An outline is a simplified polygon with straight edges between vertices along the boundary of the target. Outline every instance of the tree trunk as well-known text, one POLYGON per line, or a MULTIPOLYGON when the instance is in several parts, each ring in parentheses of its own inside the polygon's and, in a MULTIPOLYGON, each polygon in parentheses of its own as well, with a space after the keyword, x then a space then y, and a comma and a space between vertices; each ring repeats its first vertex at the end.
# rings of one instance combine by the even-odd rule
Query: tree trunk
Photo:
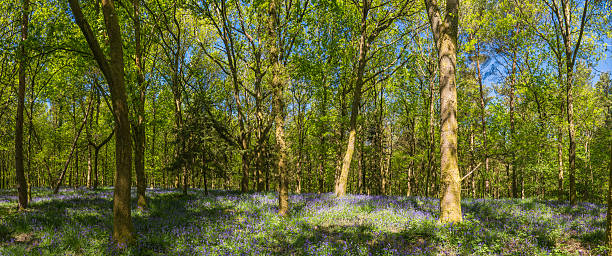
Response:
MULTIPOLYGON (((485 173, 489 173, 489 167, 488 144, 487 146, 488 139, 487 135, 486 114, 486 108, 484 90, 483 82, 480 64, 480 48, 478 43, 476 49, 476 60, 477 76, 479 88, 479 96, 480 96, 479 100, 481 112, 480 115, 481 120, 482 138, 483 142, 482 147, 483 160, 485 165, 485 173)), ((511 120, 513 114, 511 106, 511 120)))
POLYGON ((207 173, 205 157, 203 155, 202 157, 202 177, 203 185, 205 193, 205 195, 208 195, 208 182, 207 173))
POLYGON ((324 118, 327 114, 327 78, 326 74, 323 74, 324 78, 323 89, 323 99, 321 104, 320 102, 320 110, 319 121, 321 126, 318 133, 320 141, 319 150, 319 161, 317 169, 318 171, 318 194, 323 193, 325 186, 325 167, 327 151, 326 145, 326 141, 325 130, 327 127, 323 122, 322 118, 324 118))
POLYGON ((138 97, 133 100, 135 107, 136 120, 132 127, 134 135, 134 165, 137 182, 137 205, 139 209, 147 209, 146 192, 147 183, 145 173, 145 145, 146 141, 145 130, 145 113, 146 87, 144 79, 144 69, 142 61, 141 29, 140 22, 140 0, 133 0, 132 2, 134 11, 133 16, 135 44, 135 55, 136 75, 138 91, 138 97))
MULTIPOLYGON (((350 120, 350 127, 348 141, 341 168, 339 177, 336 183, 335 194, 338 198, 343 197, 345 194, 350 167, 355 147, 356 136, 357 118, 359 113, 359 109, 361 104, 362 90, 365 68, 367 60, 367 54, 369 47, 369 43, 367 40, 367 21, 369 6, 364 6, 362 6, 361 22, 359 46, 358 66, 356 72, 357 77, 353 89, 353 95, 350 120)), ((367 5, 368 1, 364 2, 367 5)))
POLYGON ((74 186, 76 189, 79 185, 79 152, 78 141, 77 144, 75 148, 75 159, 74 163, 75 175, 74 174, 75 178, 74 186))
POLYGON ((576 155, 575 140, 575 131, 573 113, 573 96, 572 94, 573 72, 572 68, 568 66, 567 69, 567 89, 566 93, 567 97, 567 102, 566 100, 567 108, 568 133, 569 145, 569 158, 568 162, 569 166, 569 199, 571 205, 575 205, 576 201, 575 176, 575 159, 576 155))
MULTIPOLYGON (((608 209, 607 218, 606 233, 606 237, 608 248, 612 248, 612 143, 610 143, 610 160, 608 163, 609 174, 608 175, 608 209)), ((610 139, 612 139, 612 106, 608 106, 608 121, 607 121, 610 132, 610 139)), ((608 249, 608 256, 612 256, 612 249, 608 249)), ((611 95, 608 92, 608 98, 609 100, 611 95)))
POLYGON ((357 185, 357 190, 358 194, 362 194, 363 192, 363 187, 364 181, 362 178, 363 174, 365 173, 363 169, 363 160, 364 156, 363 149, 363 140, 361 140, 359 144, 360 145, 358 153, 359 157, 358 162, 358 166, 357 185))
MULTIPOLYGON (((157 131, 155 121, 156 123, 156 114, 157 110, 155 97, 152 97, 152 114, 153 116, 151 121, 152 127, 152 138, 151 136, 152 142, 149 144, 151 145, 150 152, 152 163, 151 162, 152 168, 152 173, 158 173, 157 169, 156 154, 156 145, 157 131)), ((159 184, 159 179, 157 181, 158 183, 153 186, 154 187, 159 184)))
POLYGON ((561 200, 560 201, 564 199, 564 193, 563 186, 564 178, 563 157, 563 132, 561 126, 559 126, 558 129, 557 141, 558 169, 558 200, 561 200))
POLYGON ((514 88, 516 84, 516 79, 515 75, 516 69, 516 55, 513 51, 511 75, 512 82, 511 80, 509 95, 510 99, 509 103, 510 125, 511 150, 510 156, 511 160, 512 178, 513 192, 513 197, 518 197, 517 192, 517 171, 515 152, 516 148, 515 131, 514 105, 515 103, 514 88))
POLYGON ((447 0, 446 5, 446 16, 442 22, 437 3, 432 0, 425 0, 426 7, 434 39, 436 42, 438 52, 440 76, 441 124, 441 177, 442 193, 440 203, 440 222, 444 223, 451 222, 462 222, 461 203, 461 179, 459 175, 457 149, 457 100, 455 75, 457 38, 458 26, 459 4, 458 0, 447 0))
POLYGON ((269 14, 268 26, 269 43, 268 41, 270 63, 272 70, 272 82, 271 86, 273 90, 273 106, 275 130, 275 136, 278 153, 278 158, 277 167, 279 182, 279 199, 278 214, 285 217, 288 213, 288 195, 287 168, 286 164, 287 160, 287 149, 284 132, 285 104, 283 95, 286 84, 286 80, 284 72, 284 65, 280 62, 282 50, 279 46, 283 44, 278 36, 279 24, 280 0, 273 0, 269 2, 268 16, 269 14))
POLYGON ((96 61, 109 85, 117 133, 115 142, 116 168, 114 185, 113 212, 113 238, 119 248, 133 241, 130 201, 131 172, 132 164, 132 146, 128 113, 127 96, 125 86, 123 54, 121 33, 118 19, 113 0, 102 0, 102 9, 104 16, 106 30, 108 36, 110 61, 105 55, 82 12, 78 0, 69 0, 70 7, 74 15, 75 21, 84 35, 96 61))
POLYGON ((92 187, 93 164, 92 161, 92 147, 91 145, 87 145, 88 158, 87 159, 87 170, 86 185, 88 189, 91 189, 92 187))
MULTIPOLYGON (((610 156, 609 165, 608 170, 609 168, 608 191, 607 215, 606 235, 608 248, 612 248, 612 143, 610 143, 610 156)), ((608 120, 609 123, 612 123, 612 115, 609 115, 608 120)), ((608 256, 612 256, 612 249, 608 249, 608 256)), ((610 136, 612 139, 612 129, 610 129, 610 136)), ((612 113, 609 108, 608 113, 612 113)))
MULTIPOLYGON (((434 89, 435 83, 435 78, 437 69, 437 65, 433 62, 430 66, 429 87, 429 104, 428 102, 429 111, 428 126, 429 130, 428 135, 429 135, 428 148, 428 166, 426 175, 425 186, 425 195, 426 197, 430 196, 430 189, 431 185, 430 182, 430 178, 434 172, 435 168, 434 162, 435 144, 435 130, 434 117, 435 113, 434 109, 435 99, 434 89)), ((432 58, 434 56, 432 53, 432 58)))
POLYGON ((26 47, 26 43, 28 35, 29 7, 29 0, 22 0, 22 7, 21 34, 19 64, 19 85, 17 95, 18 100, 15 135, 15 163, 18 197, 18 206, 20 210, 24 209, 28 207, 27 188, 27 184, 25 176, 23 149, 23 133, 25 96, 26 78, 26 69, 28 64, 27 59, 28 59, 26 47))
POLYGON ((572 39, 574 31, 571 27, 571 18, 570 1, 561 1, 561 8, 559 8, 555 2, 550 7, 557 17, 555 28, 561 30, 559 31, 562 36, 565 53, 566 81, 566 110, 568 126, 569 152, 569 157, 568 161, 569 169, 569 196, 570 204, 572 205, 576 204, 575 174, 575 136, 573 101, 573 95, 572 90, 574 75, 574 68, 576 57, 579 51, 585 25, 589 1, 585 0, 584 4, 576 44, 573 44, 572 39))

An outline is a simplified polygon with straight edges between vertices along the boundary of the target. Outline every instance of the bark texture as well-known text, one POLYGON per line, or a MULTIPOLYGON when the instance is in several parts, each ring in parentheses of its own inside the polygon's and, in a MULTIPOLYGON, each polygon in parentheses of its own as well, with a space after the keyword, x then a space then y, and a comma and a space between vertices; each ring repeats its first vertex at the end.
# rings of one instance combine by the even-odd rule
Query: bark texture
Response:
POLYGON ((459 174, 457 148, 457 101, 455 76, 456 68, 456 56, 458 25, 458 18, 459 0, 446 0, 446 15, 442 21, 439 9, 436 2, 432 0, 425 0, 429 21, 438 52, 439 70, 439 76, 441 108, 441 177, 440 222, 444 223, 451 222, 462 222, 461 203, 461 178, 459 174))
POLYGON ((284 128, 285 109, 284 96, 284 89, 286 85, 286 81, 283 76, 284 67, 280 61, 282 51, 278 33, 279 27, 279 20, 280 0, 271 0, 268 12, 268 29, 269 43, 268 41, 270 63, 272 70, 272 81, 271 83, 273 91, 273 106, 276 144, 278 152, 278 158, 277 167, 279 182, 279 198, 278 196, 279 205, 278 214, 281 216, 286 216, 288 212, 288 195, 287 172, 287 146, 285 141, 284 128))

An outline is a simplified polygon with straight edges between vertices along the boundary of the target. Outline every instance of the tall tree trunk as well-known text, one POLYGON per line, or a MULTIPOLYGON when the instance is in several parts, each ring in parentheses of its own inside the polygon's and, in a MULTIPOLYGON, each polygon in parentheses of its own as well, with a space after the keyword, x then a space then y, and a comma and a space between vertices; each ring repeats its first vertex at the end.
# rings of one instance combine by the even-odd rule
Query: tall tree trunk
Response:
POLYGON ((480 114, 482 134, 482 142, 483 140, 482 149, 483 159, 485 166, 485 173, 489 174, 489 168, 488 143, 487 131, 486 116, 486 109, 484 89, 480 63, 480 46, 478 43, 476 46, 476 60, 477 76, 479 88, 479 96, 480 96, 479 100, 481 112, 480 114))
MULTIPOLYGON (((606 234, 607 246, 608 248, 612 248, 612 142, 610 142, 609 157, 609 167, 608 165, 609 171, 608 181, 607 216, 606 234)), ((607 119, 606 123, 607 123, 610 134, 609 133, 609 137, 612 141, 612 105, 608 104, 607 108, 608 112, 607 119)), ((612 93, 609 89, 607 93, 608 103, 612 98, 612 93)), ((612 249, 608 249, 608 256, 612 256, 612 249)))
POLYGON ((568 162, 569 166, 569 198, 571 205, 574 205, 576 201, 575 176, 575 159, 576 155, 575 136, 575 131, 573 113, 573 98, 572 91, 573 75, 573 71, 571 67, 567 67, 567 92, 567 99, 566 103, 567 109, 566 109, 568 125, 569 152, 569 158, 568 162))
MULTIPOLYGON (((157 109, 155 97, 152 97, 152 114, 153 116, 151 121, 152 129, 152 138, 151 136, 152 142, 149 144, 151 145, 150 152, 152 163, 151 161, 152 173, 158 173, 157 169, 156 154, 156 145, 157 131, 155 121, 156 123, 156 115, 157 109)), ((157 181, 158 183, 153 186, 153 187, 157 187, 155 185, 159 184, 159 179, 157 181)))
POLYGON ((353 95, 351 111, 348 142, 342 163, 340 174, 336 183, 335 194, 338 197, 343 197, 346 193, 346 189, 349 172, 355 147, 356 136, 357 120, 361 103, 362 92, 362 88, 364 81, 364 75, 367 58, 367 53, 369 49, 369 43, 367 39, 367 19, 369 10, 368 1, 364 1, 364 6, 361 7, 362 11, 361 18, 361 27, 360 29, 361 33, 359 43, 359 51, 358 64, 356 72, 356 81, 353 87, 353 95))
POLYGON ((74 174, 75 178, 74 186, 76 189, 79 185, 79 151, 78 142, 75 148, 75 159, 74 163, 75 175, 74 174))
POLYGON ((27 184, 25 176, 23 149, 23 133, 25 96, 26 78, 26 67, 28 64, 27 59, 28 59, 26 47, 26 43, 28 36, 29 8, 29 0, 23 0, 22 3, 21 38, 19 60, 19 86, 17 94, 18 99, 15 135, 15 163, 18 197, 18 205, 19 209, 24 209, 28 207, 27 188, 27 184))
POLYGON ((377 124, 377 128, 379 149, 379 161, 378 165, 380 174, 380 178, 381 182, 380 191, 382 195, 387 195, 387 178, 384 165, 385 165, 386 154, 385 149, 385 135, 383 121, 383 111, 384 100, 383 96, 384 90, 384 86, 381 85, 380 97, 378 103, 379 101, 379 110, 377 124))
MULTIPOLYGON (((87 145, 87 151, 88 155, 87 160, 87 169, 86 186, 89 190, 90 189, 92 188, 93 174, 93 167, 92 156, 93 158, 92 151, 92 147, 91 145, 87 145)), ((90 136, 88 133, 88 137, 90 136)))
POLYGON ((576 201, 575 176, 575 135, 573 101, 573 95, 572 90, 574 75, 574 67, 577 55, 579 51, 586 21, 589 0, 585 0, 583 5, 583 9, 576 44, 573 44, 572 40, 574 32, 572 28, 571 19, 570 1, 561 1, 561 7, 560 9, 554 1, 550 7, 556 16, 556 24, 555 28, 560 30, 562 36, 565 53, 566 81, 566 110, 568 126, 569 152, 569 157, 568 161, 569 169, 569 194, 570 204, 574 205, 576 201))
MULTIPOLYGON (((510 86, 509 95, 510 99, 509 101, 510 127, 511 149, 510 157, 511 159, 512 183, 513 187, 513 197, 518 197, 517 185, 517 170, 515 153, 516 147, 515 142, 516 144, 515 135, 515 119, 514 115, 515 111, 515 98, 514 91, 516 83, 516 79, 515 75, 517 62, 516 59, 516 54, 513 52, 512 60, 511 77, 512 80, 510 86)), ((523 189, 521 186, 521 190, 523 189)))
POLYGON ((132 145, 128 112, 129 110, 125 85, 122 38, 118 19, 113 0, 102 0, 102 9, 109 42, 109 50, 110 61, 105 55, 83 14, 78 0, 69 0, 69 4, 77 24, 84 35, 96 61, 109 85, 117 134, 115 143, 116 167, 114 186, 113 211, 113 238, 119 248, 133 241, 130 195, 132 160, 132 145))
POLYGON ((432 0, 425 0, 425 3, 433 36, 437 46, 439 63, 441 112, 441 177, 442 193, 440 201, 440 220, 442 223, 462 221, 461 205, 461 179, 459 175, 457 149, 457 101, 455 76, 457 39, 458 28, 459 0, 446 0, 446 17, 442 21, 439 9, 436 2, 432 0))
POLYGON ((206 164, 206 160, 203 154, 202 159, 202 178, 205 194, 206 195, 208 195, 208 182, 207 173, 206 164))
MULTIPOLYGON (((474 133, 472 125, 470 123, 469 136, 470 159, 469 164, 469 170, 472 170, 475 164, 474 161, 474 133)), ((475 185, 476 179, 476 174, 472 174, 470 178, 470 180, 471 194, 472 198, 476 198, 476 189, 475 185)))
POLYGON ((134 135, 134 165, 137 182, 137 205, 139 209, 147 209, 146 192, 146 188, 147 184, 145 170, 145 145, 146 141, 145 130, 145 113, 146 87, 144 79, 144 66, 142 62, 141 26, 140 23, 140 0, 132 0, 133 8, 134 35, 135 39, 135 58, 136 74, 138 93, 133 102, 135 106, 135 112, 136 120, 132 127, 134 135))
POLYGON ((4 157, 0 153, 0 189, 5 189, 4 183, 5 181, 5 174, 5 170, 8 169, 5 163, 4 157))
POLYGON ((365 179, 364 160, 364 153, 363 148, 364 150, 364 144, 363 140, 360 140, 359 145, 360 145, 358 153, 359 153, 358 166, 358 173, 357 177, 358 181, 357 182, 358 192, 359 194, 363 194, 363 186, 365 183, 365 179))
POLYGON ((564 193, 563 186, 564 178, 563 155, 563 131, 560 125, 558 128, 557 142, 558 168, 558 192, 557 190, 558 196, 558 200, 563 200, 564 198, 564 193))
MULTIPOLYGON (((432 187, 430 183, 430 178, 434 172, 435 168, 434 162, 435 144, 435 127, 434 119, 435 113, 434 109, 435 99, 435 80, 437 69, 438 71, 436 63, 431 63, 429 70, 430 70, 429 79, 429 99, 428 106, 429 110, 428 127, 428 133, 429 137, 428 144, 428 167, 426 175, 425 186, 425 197, 430 196, 430 188, 432 187)), ((434 58, 435 54, 431 54, 431 58, 434 58)))
MULTIPOLYGON (((609 165, 608 170, 609 168, 608 191, 607 214, 606 236, 608 248, 612 248, 612 143, 610 143, 610 156, 609 165)), ((612 126, 612 110, 612 106, 608 106, 608 117, 609 127, 612 126)), ((608 256, 612 256, 612 249, 608 249, 608 256)), ((610 129, 610 138, 612 138, 612 129, 610 129)), ((608 93, 608 99, 610 96, 608 93)))
MULTIPOLYGON (((326 151, 327 151, 325 147, 325 134, 323 130, 323 128, 321 128, 319 132, 320 139, 319 152, 319 161, 317 169, 318 171, 318 193, 323 193, 325 186, 325 171, 326 151)), ((322 116, 325 116, 325 113, 323 112, 322 116)))
POLYGON ((281 54, 283 50, 279 47, 282 43, 279 37, 278 30, 280 29, 279 24, 280 0, 270 0, 268 12, 269 17, 268 26, 269 43, 268 41, 270 63, 272 70, 272 82, 271 86, 273 90, 273 106, 275 130, 275 134, 278 153, 278 158, 277 167, 279 182, 279 199, 278 214, 281 216, 286 216, 288 212, 288 202, 287 161, 287 149, 284 132, 285 105, 284 98, 284 90, 286 86, 286 79, 284 76, 284 66, 281 61, 281 54))

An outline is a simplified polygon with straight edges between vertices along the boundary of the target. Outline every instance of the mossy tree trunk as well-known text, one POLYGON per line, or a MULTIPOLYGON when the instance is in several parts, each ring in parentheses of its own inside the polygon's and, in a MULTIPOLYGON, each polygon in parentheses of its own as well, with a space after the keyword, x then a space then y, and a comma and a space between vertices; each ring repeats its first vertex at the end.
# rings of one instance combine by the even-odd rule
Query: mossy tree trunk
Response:
POLYGON ((284 126, 285 111, 284 90, 286 86, 286 79, 284 76, 284 66, 280 60, 280 55, 283 50, 279 48, 282 43, 279 39, 278 29, 280 29, 279 22, 280 0, 271 0, 269 4, 268 15, 268 36, 269 58, 272 72, 271 85, 273 92, 273 108, 275 131, 276 146, 278 151, 277 169, 279 182, 278 199, 279 199, 278 214, 282 216, 286 216, 288 212, 288 195, 287 172, 287 146, 285 141, 284 126))
POLYGON ((438 51, 441 117, 441 177, 440 222, 444 223, 451 222, 462 222, 461 203, 461 180, 458 167, 457 142, 457 101, 455 76, 456 68, 456 56, 457 44, 459 0, 447 0, 446 5, 446 16, 442 19, 437 3, 432 0, 425 0, 425 3, 432 32, 438 51))

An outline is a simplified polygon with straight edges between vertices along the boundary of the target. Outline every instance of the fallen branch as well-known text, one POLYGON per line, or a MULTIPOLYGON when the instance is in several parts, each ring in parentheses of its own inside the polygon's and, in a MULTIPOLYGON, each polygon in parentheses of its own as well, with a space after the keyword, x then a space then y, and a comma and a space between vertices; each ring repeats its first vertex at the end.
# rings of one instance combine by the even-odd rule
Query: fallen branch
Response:
POLYGON ((482 163, 478 163, 471 171, 462 178, 461 177, 461 181, 462 181, 466 178, 476 170, 478 169, 476 168, 479 168, 482 163))

